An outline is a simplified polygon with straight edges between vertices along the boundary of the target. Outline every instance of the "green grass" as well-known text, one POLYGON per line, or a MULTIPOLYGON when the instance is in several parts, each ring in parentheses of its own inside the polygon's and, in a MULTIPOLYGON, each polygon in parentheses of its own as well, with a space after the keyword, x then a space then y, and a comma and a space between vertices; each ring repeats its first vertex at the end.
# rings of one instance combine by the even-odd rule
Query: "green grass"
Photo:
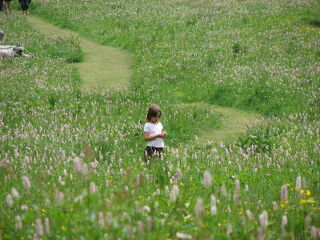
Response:
POLYGON ((269 223, 264 232, 264 239, 312 239, 312 229, 320 227, 319 157, 320 142, 317 104, 319 96, 318 28, 316 24, 318 3, 314 1, 201 1, 82 1, 49 1, 45 3, 34 0, 32 14, 36 12, 56 23, 98 42, 125 48, 132 56, 131 89, 127 92, 88 93, 81 91, 79 73, 68 62, 68 56, 78 53, 80 41, 73 39, 49 39, 34 31, 21 16, 8 17, 0 15, 0 28, 6 32, 6 44, 20 42, 34 57, 0 61, 0 177, 2 185, 0 196, 0 235, 2 239, 31 239, 37 234, 36 222, 50 221, 50 230, 43 233, 42 239, 177 239, 177 231, 189 234, 195 239, 256 239, 260 228, 259 215, 264 211, 268 211, 269 223), (223 119, 214 104, 218 103, 275 116, 250 125, 247 132, 234 142, 220 144, 199 142, 195 138, 201 128, 221 128, 223 119), (162 123, 169 133, 164 161, 156 160, 150 165, 144 164, 142 132, 147 108, 152 103, 158 103, 163 110, 162 123), (210 215, 212 193, 218 198, 217 215, 210 215), (212 174, 212 184, 206 188, 202 183, 205 169, 212 174), (288 201, 281 201, 280 190, 285 183, 288 189, 288 201), (204 212, 198 216, 195 212, 198 197, 202 199, 204 212), (176 201, 170 201, 173 185, 179 186, 179 194, 176 201), (28 176, 32 188, 28 191, 23 185, 22 176, 28 176), (240 182, 239 199, 234 199, 236 178, 240 182), (299 175, 302 179, 302 191, 296 191, 296 180, 299 175), (284 215, 288 217, 288 223, 282 232, 281 220, 284 215), (19 192, 20 197, 11 199, 13 187, 19 192), (254 216, 253 222, 247 217, 246 210, 250 210, 254 216), (227 235, 227 227, 232 226, 232 235, 227 235), (309 217, 312 228, 304 224, 309 217), (81 161, 81 171, 74 165, 81 161), (208 102, 199 107, 198 101, 208 102), (94 193, 93 183, 99 188, 94 193), (20 216, 22 225, 20 229, 18 220, 20 216), (266 144, 272 148, 265 149, 266 144))
POLYGON ((59 40, 64 37, 74 39, 79 42, 78 44, 82 50, 78 49, 76 51, 67 46, 61 46, 64 52, 67 49, 71 50, 67 57, 67 62, 72 63, 72 62, 77 63, 76 66, 82 79, 81 89, 85 91, 99 90, 116 89, 120 89, 124 90, 129 88, 129 81, 131 73, 130 70, 130 56, 125 52, 115 48, 102 46, 94 42, 78 36, 76 33, 63 29, 59 28, 47 23, 36 17, 30 16, 28 20, 34 28, 44 34, 59 40), (82 55, 77 57, 78 51, 82 55))

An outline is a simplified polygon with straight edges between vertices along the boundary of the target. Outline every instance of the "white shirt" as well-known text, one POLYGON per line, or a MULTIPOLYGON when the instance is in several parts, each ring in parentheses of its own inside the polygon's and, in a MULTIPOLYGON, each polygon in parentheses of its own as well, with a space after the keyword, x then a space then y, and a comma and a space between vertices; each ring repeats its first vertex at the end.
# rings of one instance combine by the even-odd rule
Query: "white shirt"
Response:
MULTIPOLYGON (((161 123, 160 122, 156 123, 153 123, 147 122, 144 127, 144 132, 150 133, 149 134, 149 136, 154 136, 161 133, 163 129, 163 127, 161 123)), ((164 143, 163 138, 157 138, 151 141, 148 141, 148 142, 147 146, 151 146, 159 148, 163 148, 164 147, 164 143)))

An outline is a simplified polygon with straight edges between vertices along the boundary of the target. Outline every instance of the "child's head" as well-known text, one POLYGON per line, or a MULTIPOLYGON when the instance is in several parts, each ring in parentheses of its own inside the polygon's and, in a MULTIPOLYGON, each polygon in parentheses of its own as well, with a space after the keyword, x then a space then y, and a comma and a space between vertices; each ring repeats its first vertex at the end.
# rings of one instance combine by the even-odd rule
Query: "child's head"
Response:
POLYGON ((149 107, 147 115, 147 121, 150 122, 154 123, 158 122, 162 114, 162 112, 159 106, 155 104, 153 104, 149 107))

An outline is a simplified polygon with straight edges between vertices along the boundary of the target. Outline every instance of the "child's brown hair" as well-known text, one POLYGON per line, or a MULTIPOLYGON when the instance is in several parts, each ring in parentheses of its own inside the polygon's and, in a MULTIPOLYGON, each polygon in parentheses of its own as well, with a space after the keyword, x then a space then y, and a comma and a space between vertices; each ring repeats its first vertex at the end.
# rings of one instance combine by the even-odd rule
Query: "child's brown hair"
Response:
POLYGON ((161 117, 162 113, 162 112, 159 106, 155 104, 153 104, 149 107, 147 115, 147 121, 150 121, 151 119, 151 117, 155 117, 159 115, 157 114, 160 113, 159 117, 161 117))

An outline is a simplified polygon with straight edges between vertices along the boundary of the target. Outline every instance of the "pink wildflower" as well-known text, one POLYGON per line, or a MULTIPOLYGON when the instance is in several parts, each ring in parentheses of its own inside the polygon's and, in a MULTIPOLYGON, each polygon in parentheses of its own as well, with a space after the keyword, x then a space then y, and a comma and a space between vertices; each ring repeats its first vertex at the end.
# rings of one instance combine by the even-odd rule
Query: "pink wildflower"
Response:
POLYGON ((268 212, 264 210, 259 217, 259 221, 261 226, 265 228, 267 228, 268 224, 268 212))
POLYGON ((283 201, 287 201, 288 199, 287 186, 285 183, 283 186, 282 184, 281 193, 281 200, 283 201))
POLYGON ((11 208, 13 206, 14 202, 12 197, 11 194, 8 194, 6 197, 6 202, 7 206, 11 208))
POLYGON ((203 204, 203 200, 200 198, 198 198, 195 208, 195 214, 197 217, 201 216, 204 212, 203 204))
POLYGON ((40 237, 43 236, 44 232, 43 230, 43 226, 41 221, 42 220, 38 218, 37 220, 36 218, 36 236, 40 237))
POLYGON ((179 189, 178 185, 174 185, 173 187, 170 195, 171 201, 174 201, 172 202, 176 201, 177 198, 179 194, 179 189))
POLYGON ((20 216, 16 216, 15 219, 15 227, 20 230, 22 229, 22 221, 20 216))
POLYGON ((211 173, 210 172, 206 170, 205 172, 204 170, 203 180, 203 184, 205 187, 209 187, 211 185, 212 181, 211 173))
POLYGON ((25 188, 28 192, 31 187, 31 183, 28 177, 26 176, 24 176, 22 177, 23 181, 24 188, 25 188))

